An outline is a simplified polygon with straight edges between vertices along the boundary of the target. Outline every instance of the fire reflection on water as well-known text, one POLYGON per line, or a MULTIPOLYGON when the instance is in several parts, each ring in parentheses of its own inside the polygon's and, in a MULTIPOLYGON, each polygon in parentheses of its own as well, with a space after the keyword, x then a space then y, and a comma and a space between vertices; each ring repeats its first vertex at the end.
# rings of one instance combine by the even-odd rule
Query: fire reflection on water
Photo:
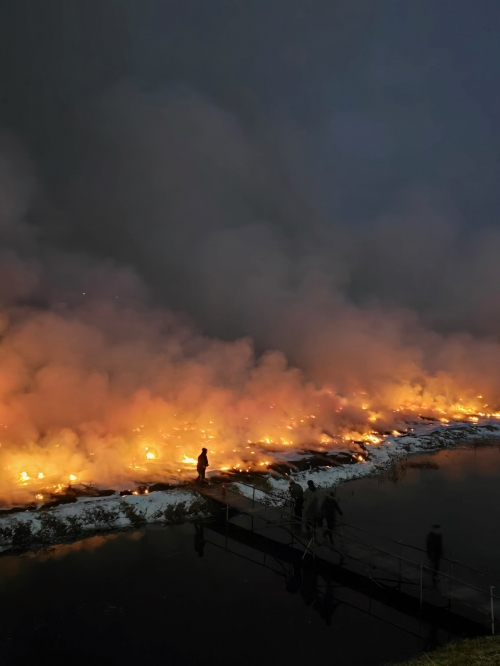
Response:
POLYGON ((7 581, 11 582, 15 576, 24 572, 25 566, 25 562, 59 560, 77 553, 91 553, 108 545, 109 543, 121 540, 134 541, 139 541, 145 537, 145 530, 134 530, 134 531, 111 533, 101 536, 94 536, 70 543, 54 545, 49 548, 34 552, 30 551, 23 553, 22 557, 9 555, 1 558, 0 563, 0 583, 7 581))

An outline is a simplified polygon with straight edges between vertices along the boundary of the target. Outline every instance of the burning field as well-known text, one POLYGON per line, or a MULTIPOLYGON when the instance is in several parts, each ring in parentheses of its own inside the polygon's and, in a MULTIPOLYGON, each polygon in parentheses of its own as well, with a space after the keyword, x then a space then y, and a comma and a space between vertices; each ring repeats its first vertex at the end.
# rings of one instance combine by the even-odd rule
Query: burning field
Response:
MULTIPOLYGON (((169 525, 205 517, 212 512, 203 495, 177 478, 171 487, 164 483, 129 482, 135 489, 118 492, 78 483, 68 486, 64 484, 44 490, 45 495, 34 502, 0 509, 0 552, 35 550, 58 543, 78 540, 92 535, 141 528, 147 523, 169 525)), ((330 488, 338 483, 375 474, 384 474, 396 482, 404 468, 397 461, 413 453, 434 451, 438 449, 474 445, 497 444, 500 440, 500 427, 495 418, 494 422, 472 423, 451 423, 445 426, 434 423, 415 425, 407 435, 391 434, 386 436, 378 446, 366 447, 359 441, 363 454, 343 452, 329 453, 314 451, 294 452, 297 459, 272 463, 263 470, 237 467, 213 473, 212 480, 216 482, 230 482, 232 490, 265 503, 282 507, 289 498, 288 483, 291 473, 303 486, 308 479, 313 479, 320 489, 330 488)), ((149 478, 146 466, 143 478, 149 478)))
POLYGON ((283 464, 290 470, 297 469, 296 462, 308 456, 342 452, 362 465, 384 442, 428 423, 444 425, 451 421, 475 423, 500 417, 495 408, 475 389, 460 387, 449 373, 426 375, 421 369, 419 380, 381 383, 370 391, 361 388, 342 393, 332 384, 319 385, 306 380, 302 372, 288 364, 282 352, 273 351, 257 356, 248 339, 226 342, 204 338, 169 313, 114 307, 105 302, 95 302, 72 311, 12 310, 4 315, 0 353, 0 495, 3 504, 46 503, 67 492, 68 486, 136 490, 141 484, 162 483, 178 484, 193 479, 200 447, 207 447, 211 474, 263 472, 283 464))

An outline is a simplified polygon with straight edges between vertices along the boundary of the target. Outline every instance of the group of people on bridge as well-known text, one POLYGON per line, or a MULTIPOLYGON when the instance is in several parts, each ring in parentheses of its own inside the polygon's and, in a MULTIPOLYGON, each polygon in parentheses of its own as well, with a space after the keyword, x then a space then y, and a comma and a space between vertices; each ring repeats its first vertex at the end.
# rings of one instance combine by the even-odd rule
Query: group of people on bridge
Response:
MULTIPOLYGON (((306 491, 297 481, 291 480, 289 486, 289 491, 294 503, 294 515, 297 523, 301 525, 305 522, 306 532, 314 534, 326 523, 326 528, 323 533, 323 537, 333 545, 333 534, 335 529, 338 514, 344 515, 333 490, 329 491, 326 496, 317 488, 313 480, 308 480, 306 491)), ((433 582, 436 583, 439 573, 443 547, 441 530, 439 525, 434 525, 427 537, 426 546, 427 555, 431 564, 433 575, 433 582)), ((197 458, 198 483, 205 482, 206 469, 209 465, 206 448, 202 448, 201 454, 197 458)))
POLYGON ((294 502, 294 514, 298 523, 302 523, 305 520, 306 531, 313 532, 321 527, 326 521, 326 528, 323 535, 333 545, 333 534, 336 524, 337 514, 343 515, 342 510, 335 496, 335 491, 330 491, 324 498, 312 480, 307 480, 307 488, 305 492, 300 484, 292 480, 289 487, 290 494, 294 502))

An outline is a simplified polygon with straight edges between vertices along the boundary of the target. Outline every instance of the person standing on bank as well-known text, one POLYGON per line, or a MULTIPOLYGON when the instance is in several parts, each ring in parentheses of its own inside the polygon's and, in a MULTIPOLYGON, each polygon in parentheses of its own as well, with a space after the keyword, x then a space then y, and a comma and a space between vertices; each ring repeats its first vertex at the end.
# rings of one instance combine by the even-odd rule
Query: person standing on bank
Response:
POLYGON ((344 515, 343 514, 342 510, 337 500, 336 500, 334 491, 331 491, 326 497, 323 503, 321 511, 323 517, 326 521, 327 527, 323 534, 330 542, 333 546, 333 530, 335 529, 336 521, 336 514, 344 515))
POLYGON ((202 482, 205 480, 206 469, 209 465, 207 454, 207 449, 202 447, 202 451, 198 458, 197 466, 198 476, 197 481, 202 482))
POLYGON ((289 488, 290 494, 294 502, 294 515, 297 522, 301 523, 302 519, 303 508, 304 498, 304 493, 302 487, 295 481, 291 480, 289 488))
POLYGON ((442 555, 443 546, 441 526, 436 524, 432 528, 427 537, 426 546, 427 555, 431 563, 431 567, 433 572, 433 583, 436 584, 438 580, 438 576, 440 568, 440 562, 442 555))

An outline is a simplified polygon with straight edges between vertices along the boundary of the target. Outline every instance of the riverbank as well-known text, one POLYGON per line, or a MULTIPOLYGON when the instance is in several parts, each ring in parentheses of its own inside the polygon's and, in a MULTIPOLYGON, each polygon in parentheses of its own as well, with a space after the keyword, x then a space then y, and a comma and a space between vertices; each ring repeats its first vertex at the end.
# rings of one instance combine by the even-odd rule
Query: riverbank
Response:
MULTIPOLYGON (((52 508, 36 507, 0 517, 0 552, 28 550, 76 540, 93 535, 139 527, 147 523, 175 524, 207 514, 206 502, 195 490, 181 487, 157 491, 153 485, 149 488, 142 485, 138 493, 121 496, 119 492, 103 497, 74 497, 72 501, 52 508)), ((348 463, 340 464, 326 459, 324 466, 312 463, 309 468, 299 472, 288 460, 286 471, 304 486, 310 478, 320 487, 327 488, 355 479, 387 473, 397 463, 410 455, 466 446, 491 444, 500 441, 500 423, 488 421, 479 424, 457 423, 444 426, 432 423, 415 426, 410 433, 389 435, 378 445, 365 448, 357 457, 350 455, 348 463)), ((254 499, 280 505, 287 496, 289 476, 273 467, 268 475, 256 477, 252 485, 258 484, 262 490, 256 492, 254 499)), ((253 488, 238 481, 241 476, 234 474, 227 479, 234 489, 247 496, 253 496, 253 488)), ((318 457, 317 453, 304 451, 302 462, 318 457)), ((242 480, 253 482, 242 474, 242 480)))
MULTIPOLYGON (((330 488, 348 481, 388 473, 395 464, 412 455, 462 447, 490 445, 500 443, 500 423, 495 420, 476 424, 456 422, 445 426, 434 423, 417 425, 409 434, 390 434, 378 445, 368 447, 357 463, 312 468, 301 472, 291 471, 294 479, 305 486, 308 480, 313 480, 316 485, 325 488, 330 488)), ((288 477, 274 475, 267 476, 265 488, 278 503, 288 489, 288 477)), ((252 496, 253 490, 242 484, 237 484, 241 493, 248 496, 252 496)))
POLYGON ((395 666, 496 666, 500 665, 500 637, 496 636, 461 641, 456 643, 450 643, 443 647, 435 651, 429 653, 425 653, 420 657, 394 665, 395 666))
POLYGON ((11 515, 7 518, 0 519, 0 552, 34 550, 55 544, 75 541, 93 535, 139 528, 148 523, 178 524, 206 513, 206 501, 193 491, 184 489, 175 490, 154 492, 143 495, 130 495, 121 497, 118 493, 110 497, 94 498, 80 498, 71 504, 63 504, 50 510, 28 511, 11 515))

